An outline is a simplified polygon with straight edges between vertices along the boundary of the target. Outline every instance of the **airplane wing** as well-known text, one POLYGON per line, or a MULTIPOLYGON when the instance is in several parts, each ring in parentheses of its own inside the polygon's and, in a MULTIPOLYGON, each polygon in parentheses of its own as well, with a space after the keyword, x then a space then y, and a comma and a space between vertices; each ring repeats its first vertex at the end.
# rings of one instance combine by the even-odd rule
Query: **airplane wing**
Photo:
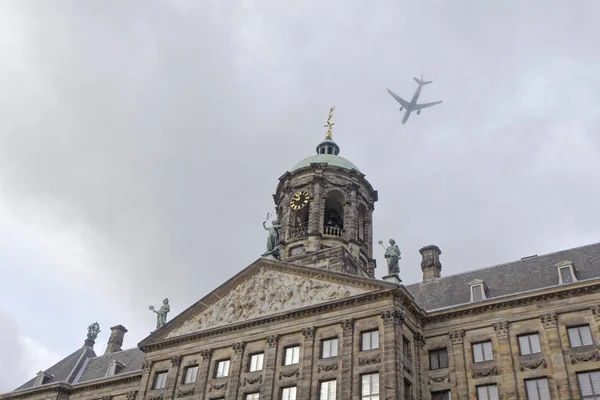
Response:
POLYGON ((421 104, 417 104, 414 106, 414 110, 418 110, 436 105, 442 103, 442 101, 436 101, 438 102, 425 103, 421 104))
POLYGON ((394 93, 391 90, 387 89, 388 93, 399 103, 405 108, 409 108, 410 103, 398 96, 394 93))

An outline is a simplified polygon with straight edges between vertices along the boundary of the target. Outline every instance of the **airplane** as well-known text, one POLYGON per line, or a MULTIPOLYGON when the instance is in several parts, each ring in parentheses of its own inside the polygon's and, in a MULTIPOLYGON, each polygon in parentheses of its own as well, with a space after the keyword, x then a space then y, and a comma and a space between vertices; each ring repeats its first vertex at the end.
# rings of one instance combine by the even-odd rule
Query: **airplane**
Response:
POLYGON ((422 86, 432 83, 434 81, 423 81, 423 74, 420 80, 415 77, 414 79, 417 83, 419 85, 410 102, 408 102, 400 97, 394 93, 388 88, 387 91, 401 106, 399 109, 401 111, 406 110, 405 114, 402 120, 402 124, 405 124, 409 117, 412 111, 416 111, 419 116, 421 109, 433 106, 442 103, 442 101, 438 101, 429 103, 417 104, 417 101, 421 91, 422 86))

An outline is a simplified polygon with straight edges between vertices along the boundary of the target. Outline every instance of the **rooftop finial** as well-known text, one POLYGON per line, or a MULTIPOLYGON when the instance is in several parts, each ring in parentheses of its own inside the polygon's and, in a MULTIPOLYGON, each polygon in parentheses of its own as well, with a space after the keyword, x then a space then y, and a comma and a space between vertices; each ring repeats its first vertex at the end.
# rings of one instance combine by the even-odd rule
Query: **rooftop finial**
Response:
POLYGON ((335 106, 330 109, 327 121, 325 126, 327 129, 325 137, 327 139, 332 139, 332 135, 331 130, 332 126, 336 124, 334 123, 332 123, 331 120, 335 106))

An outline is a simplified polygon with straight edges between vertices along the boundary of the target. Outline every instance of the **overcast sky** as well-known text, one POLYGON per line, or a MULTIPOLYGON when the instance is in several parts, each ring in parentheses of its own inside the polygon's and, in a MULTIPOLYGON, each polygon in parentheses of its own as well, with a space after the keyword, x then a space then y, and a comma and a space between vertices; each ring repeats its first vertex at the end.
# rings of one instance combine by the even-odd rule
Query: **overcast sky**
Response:
MULTIPOLYGON (((421 280, 419 248, 434 243, 442 249, 443 276, 459 272, 600 241, 600 28, 596 27, 600 10, 599 1, 494 1, 304 0, 42 1, 0 1, 0 276, 0 392, 11 390, 83 345, 88 324, 97 320, 102 328, 95 350, 102 354, 112 325, 126 325, 125 347, 133 347, 154 328, 155 316, 147 308, 170 297, 171 318, 258 258, 265 248, 264 216, 273 209, 272 197, 280 176, 299 160, 313 154, 330 107, 336 105, 333 134, 344 156, 356 164, 380 193, 374 214, 374 239, 396 238, 402 252, 401 277, 408 284, 421 280), (421 74, 435 82, 423 89, 421 101, 445 100, 401 125, 402 115, 386 87, 409 99, 417 87, 412 78, 421 74)), ((386 272, 382 249, 377 249, 378 278, 386 272)))

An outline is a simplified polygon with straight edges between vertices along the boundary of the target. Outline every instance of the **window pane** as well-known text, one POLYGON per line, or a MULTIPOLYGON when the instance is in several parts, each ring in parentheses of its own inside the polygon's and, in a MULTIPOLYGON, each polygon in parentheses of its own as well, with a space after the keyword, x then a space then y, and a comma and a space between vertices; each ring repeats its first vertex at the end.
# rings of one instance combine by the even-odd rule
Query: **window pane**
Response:
POLYGON ((265 354, 261 353, 259 354, 255 354, 251 356, 250 366, 249 370, 250 372, 254 371, 258 371, 263 369, 263 363, 264 355, 265 354))
POLYGON ((336 398, 336 389, 337 385, 335 380, 330 380, 332 381, 327 381, 321 382, 320 389, 320 395, 319 400, 335 400, 336 398))
POLYGON ((484 342, 483 345, 484 358, 487 362, 487 360, 491 360, 493 359, 492 346, 491 342, 484 342))
POLYGON ((533 354, 537 353, 541 353, 541 347, 540 343, 539 336, 538 334, 531 334, 533 335, 529 335, 529 339, 531 347, 531 353, 533 354))
POLYGON ((560 271, 563 283, 568 283, 573 281, 571 272, 570 267, 566 267, 564 268, 560 268, 560 271))
POLYGON ((430 354, 430 368, 431 370, 435 370, 440 368, 439 363, 439 352, 437 351, 430 351, 429 356, 430 354))
POLYGON ((157 373, 155 376, 154 386, 153 389, 161 389, 165 387, 166 382, 167 372, 160 372, 162 373, 157 373))
POLYGON ((487 388, 486 386, 482 386, 477 388, 477 396, 478 400, 489 400, 487 388))
POLYGON ((498 392, 497 390, 497 386, 495 385, 491 385, 487 387, 489 388, 488 392, 490 400, 499 400, 498 392))
POLYGON ((593 397, 593 391, 591 382, 590 378, 590 374, 586 373, 582 373, 577 375, 579 383, 581 395, 583 396, 587 396, 592 395, 593 397))
POLYGON ((581 340, 579 335, 579 331, 578 328, 569 328, 568 330, 568 334, 571 346, 572 347, 578 347, 582 346, 581 340))
POLYGON ((251 393, 246 395, 246 400, 259 400, 259 393, 251 393))
POLYGON ((546 378, 542 378, 544 379, 538 379, 537 381, 537 385, 539 397, 539 400, 549 400, 551 399, 548 384, 548 382, 546 378))
POLYGON ((527 355, 531 354, 531 349, 529 344, 529 340, 528 336, 519 336, 518 340, 519 340, 520 355, 527 355))
POLYGON ((371 333, 371 337, 372 349, 376 349, 379 348, 379 331, 374 331, 371 333))
POLYGON ((284 365, 288 365, 295 364, 299 362, 299 353, 300 347, 298 346, 293 346, 295 347, 290 347, 286 349, 286 353, 285 358, 284 365))
POLYGON ((474 362, 480 362, 484 360, 483 355, 483 351, 482 344, 473 344, 472 346, 473 352, 474 362))
POLYGON ((526 386, 527 398, 529 400, 540 400, 539 397, 537 386, 537 382, 534 380, 527 380, 529 381, 525 381, 526 386))
POLYGON ((589 326, 581 326, 583 327, 579 327, 579 329, 581 336, 582 345, 592 345, 593 343, 591 332, 589 326))
POLYGON ((229 371, 229 367, 230 361, 228 360, 218 361, 217 368, 216 377, 224 377, 228 376, 229 371))
POLYGON ((446 392, 442 392, 432 393, 432 400, 450 400, 450 392, 448 391, 444 391, 446 392))
POLYGON ((289 387, 291 388, 286 388, 282 389, 282 400, 296 400, 296 387, 289 387))
POLYGON ((195 382, 197 378, 198 366, 192 366, 186 368, 186 372, 184 382, 184 384, 195 382))
POLYGON ((443 349, 438 352, 440 356, 440 362, 439 360, 440 368, 447 368, 448 366, 448 356, 447 349, 443 349))
POLYGON ((480 285, 474 285, 476 286, 472 286, 473 300, 473 301, 477 301, 482 300, 483 296, 482 295, 482 286, 480 285))

